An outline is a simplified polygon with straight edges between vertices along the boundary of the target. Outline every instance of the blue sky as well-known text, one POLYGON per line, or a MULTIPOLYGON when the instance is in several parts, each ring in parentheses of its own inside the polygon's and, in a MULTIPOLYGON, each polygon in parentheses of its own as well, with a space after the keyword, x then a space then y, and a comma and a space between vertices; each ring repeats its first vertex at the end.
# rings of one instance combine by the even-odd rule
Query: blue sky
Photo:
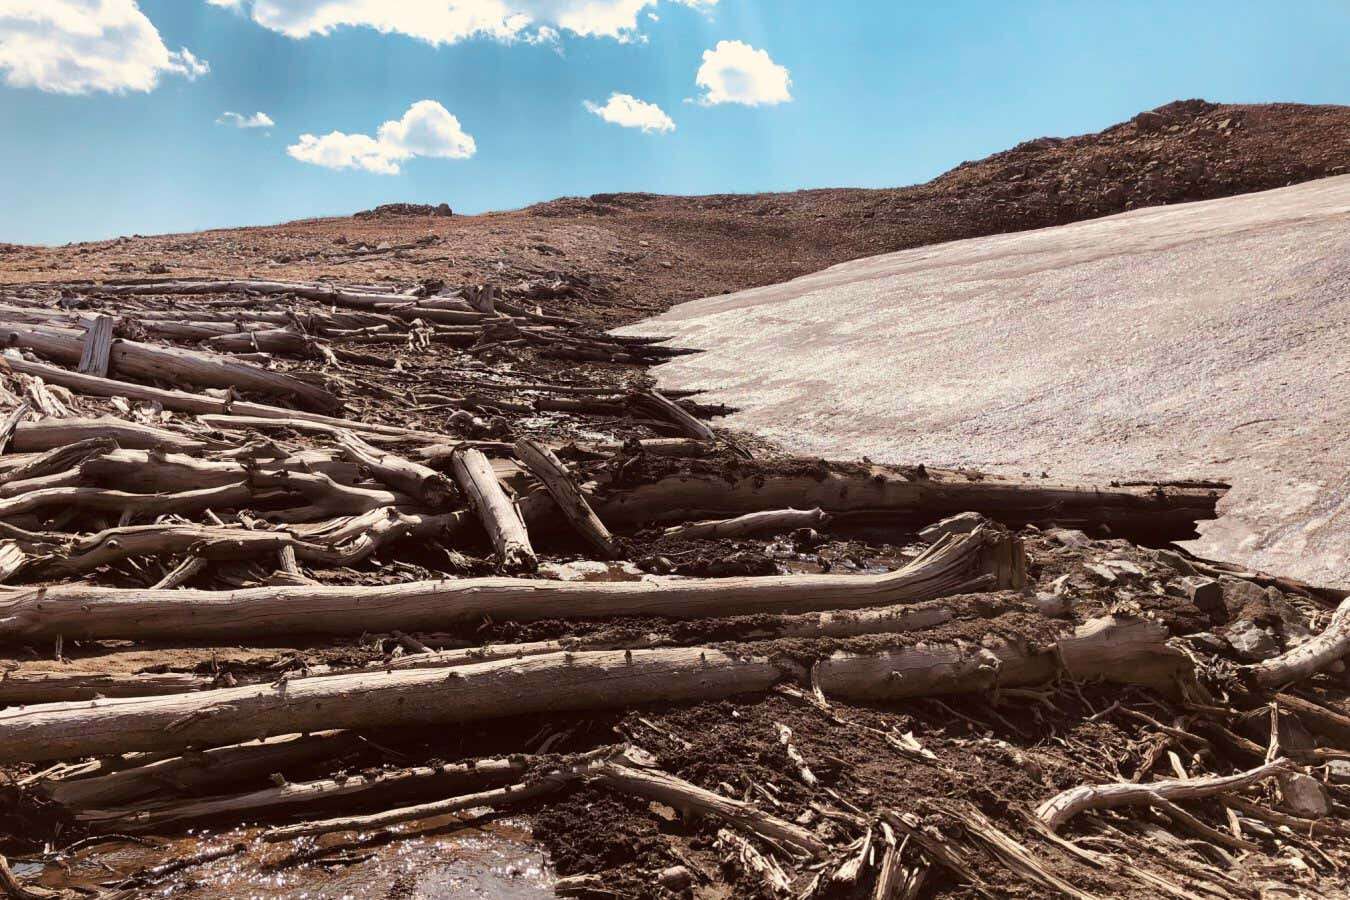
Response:
POLYGON ((524 0, 0 0, 0 241, 47 243, 273 222, 353 211, 392 201, 447 202, 460 213, 513 208, 557 196, 628 190, 683 194, 911 184, 1030 137, 1090 132, 1172 99, 1350 103, 1350 2, 1294 2, 904 2, 771 0, 524 0), (217 121, 228 111, 273 122, 255 129, 217 121), (707 53, 714 55, 702 86, 695 82, 707 53))

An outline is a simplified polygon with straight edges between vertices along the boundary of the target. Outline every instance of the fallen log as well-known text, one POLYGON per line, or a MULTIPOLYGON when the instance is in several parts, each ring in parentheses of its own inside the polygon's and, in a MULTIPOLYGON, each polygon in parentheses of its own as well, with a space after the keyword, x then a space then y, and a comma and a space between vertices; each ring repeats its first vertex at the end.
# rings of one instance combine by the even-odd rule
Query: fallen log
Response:
POLYGON ((997 588, 1020 587, 1024 578, 1024 552, 1019 541, 1003 532, 987 527, 939 542, 897 572, 871 576, 806 575, 623 582, 556 582, 530 579, 486 578, 405 583, 396 585, 279 587, 236 590, 156 592, 69 584, 0 590, 0 640, 30 640, 42 637, 150 639, 226 638, 260 634, 357 634, 368 631, 429 631, 490 617, 497 621, 527 621, 560 616, 583 618, 656 615, 682 618, 871 607, 932 599, 969 589, 970 580, 993 573, 997 588))
MULTIPOLYGON (((342 403, 331 393, 306 381, 281 373, 238 362, 225 357, 176 347, 158 346, 120 339, 112 346, 110 357, 113 369, 124 376, 167 381, 172 383, 236 389, 274 396, 290 397, 308 408, 330 412, 341 408, 342 403)), ((82 356, 83 340, 80 331, 39 325, 0 324, 0 340, 10 346, 24 347, 62 363, 77 364, 82 356)))
POLYGON ((29 458, 0 474, 0 486, 78 469, 84 462, 93 457, 117 450, 117 443, 110 438, 96 437, 78 441, 29 458))
POLYGON ((537 441, 523 437, 515 443, 516 456, 545 487, 553 498, 559 509, 572 525, 601 555, 601 559, 615 559, 618 554, 618 548, 612 535, 591 507, 572 479, 565 466, 549 448, 537 441))
POLYGON ((332 779, 287 783, 239 794, 183 799, 159 799, 127 807, 85 807, 74 814, 76 820, 100 831, 136 832, 160 829, 200 820, 223 816, 238 817, 293 812, 296 808, 341 799, 349 802, 366 800, 375 795, 384 800, 430 793, 489 788, 520 778, 528 770, 528 760, 522 756, 506 759, 486 759, 463 763, 426 766, 332 779))
POLYGON ((1306 678, 1320 671, 1350 653, 1350 598, 1338 606, 1325 630, 1307 641, 1271 659, 1244 667, 1239 671, 1256 684, 1264 688, 1278 688, 1306 678))
POLYGON ((188 673, 130 674, 90 673, 58 671, 23 671, 0 672, 0 705, 21 705, 91 699, 98 697, 148 696, 180 693, 204 689, 213 683, 212 678, 188 673))
POLYGON ((391 489, 402 493, 433 509, 440 509, 452 504, 457 494, 454 484, 447 476, 428 467, 376 449, 351 432, 344 430, 337 433, 337 441, 350 459, 370 472, 373 476, 391 489))
POLYGON ((797 529, 822 526, 829 518, 820 508, 810 510, 785 509, 751 513, 730 519, 704 521, 666 528, 662 537, 684 540, 727 538, 763 533, 780 533, 797 529))
POLYGON ((503 490, 488 459, 480 451, 470 448, 462 448, 451 457, 452 470, 456 481, 483 525, 494 547, 500 564, 506 571, 533 571, 538 565, 522 515, 503 490))
POLYGON ((12 449, 17 452, 41 452, 64 448, 82 441, 101 438, 115 441, 119 447, 133 449, 161 448, 169 451, 186 454, 200 453, 208 447, 207 443, 177 432, 145 425, 112 417, 103 417, 95 419, 47 419, 20 423, 14 432, 12 449))
POLYGON ((716 437, 712 430, 704 423, 684 410, 684 409, 655 390, 633 396, 631 405, 634 409, 670 422, 683 432, 686 437, 705 442, 715 441, 716 437))
POLYGON ((240 528, 224 528, 183 523, 156 525, 131 526, 108 529, 78 541, 62 556, 40 561, 34 566, 45 577, 67 577, 82 574, 128 557, 191 554, 208 560, 257 558, 293 544, 293 536, 284 532, 253 531, 240 528))
POLYGON ((343 485, 356 486, 361 479, 358 467, 354 464, 337 458, 330 452, 314 450, 302 451, 293 455, 256 464, 251 461, 203 460, 180 454, 163 454, 142 450, 122 450, 118 449, 90 457, 80 467, 81 475, 95 485, 116 487, 137 492, 169 492, 221 486, 247 480, 252 472, 322 474, 343 485))
MULTIPOLYGON (((139 494, 93 487, 61 487, 47 488, 0 500, 0 519, 44 509, 56 505, 135 515, 199 512, 209 508, 239 508, 264 498, 265 492, 258 492, 248 483, 240 483, 211 488, 164 494, 139 494)), ((276 496, 282 496, 282 492, 269 492, 276 496)))
POLYGON ((57 366, 0 356, 0 369, 31 375, 81 394, 105 397, 123 396, 129 399, 159 403, 167 409, 195 414, 234 414, 273 419, 295 419, 346 428, 362 433, 372 433, 445 442, 445 436, 392 426, 369 423, 258 403, 214 397, 203 394, 158 388, 73 372, 57 366))
POLYGON ((806 504, 824 510, 843 524, 923 525, 961 512, 975 511, 1015 529, 1030 524, 1109 532, 1114 536, 1152 543, 1194 538, 1196 521, 1216 518, 1216 504, 1227 486, 1127 485, 1106 487, 1052 484, 1045 481, 933 469, 823 464, 804 470, 800 464, 759 463, 743 465, 732 481, 723 467, 698 470, 697 465, 645 484, 633 486, 602 486, 590 500, 598 513, 612 528, 727 517, 806 504))
POLYGON ((1061 792, 1043 803, 1036 811, 1036 815, 1052 830, 1057 830, 1077 814, 1090 810, 1114 808, 1126 805, 1152 804, 1159 799, 1170 802, 1202 798, 1237 790, 1264 779, 1287 773, 1292 765, 1288 759, 1278 758, 1256 768, 1228 776, 1214 776, 1143 783, 1126 782, 1100 785, 1084 785, 1061 792))

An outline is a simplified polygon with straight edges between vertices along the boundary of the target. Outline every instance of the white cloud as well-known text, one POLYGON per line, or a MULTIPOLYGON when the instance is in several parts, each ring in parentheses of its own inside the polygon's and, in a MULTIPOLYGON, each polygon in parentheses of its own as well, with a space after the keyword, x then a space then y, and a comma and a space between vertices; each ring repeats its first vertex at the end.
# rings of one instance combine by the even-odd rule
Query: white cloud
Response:
POLYGON ((640 128, 644 133, 675 131, 675 123, 658 105, 638 99, 630 95, 616 92, 611 94, 607 103, 602 106, 588 100, 583 103, 585 108, 607 122, 629 128, 640 128))
POLYGON ((267 114, 260 111, 250 116, 230 111, 226 111, 216 120, 216 124, 231 125, 241 129, 252 129, 272 127, 275 123, 267 114))
POLYGON ((792 100, 790 72, 786 67, 774 63, 766 51, 756 49, 742 41, 720 41, 714 49, 704 51, 702 64, 696 74, 696 84, 705 91, 698 101, 706 105, 736 103, 750 106, 774 105, 792 100))
POLYGON ((103 92, 150 91, 156 87, 162 74, 176 74, 192 80, 209 72, 209 65, 185 48, 170 52, 153 24, 132 0, 0 0, 0 70, 7 85, 65 94, 103 92))
POLYGON ((400 162, 416 156, 464 159, 476 154, 476 142, 462 128, 457 118, 436 101, 423 99, 413 104, 400 119, 387 121, 380 126, 375 137, 364 134, 351 134, 335 131, 321 137, 303 133, 296 143, 287 148, 288 154, 299 161, 335 169, 363 169, 373 173, 394 175, 400 172, 400 162))
MULTIPOLYGON (((258 24, 296 39, 329 33, 340 27, 368 27, 384 33, 399 33, 434 44, 450 44, 477 36, 506 41, 550 42, 562 30, 581 36, 608 37, 623 41, 638 40, 639 14, 663 0, 207 0, 212 5, 243 10, 258 24)), ((667 0, 705 11, 716 5, 719 0, 667 0)))

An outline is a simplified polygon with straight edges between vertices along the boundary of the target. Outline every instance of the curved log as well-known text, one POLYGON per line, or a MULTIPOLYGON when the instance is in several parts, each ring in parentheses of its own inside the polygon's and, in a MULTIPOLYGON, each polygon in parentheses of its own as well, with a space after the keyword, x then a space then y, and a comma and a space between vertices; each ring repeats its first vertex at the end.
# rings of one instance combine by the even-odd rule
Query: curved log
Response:
POLYGON ((1350 653, 1350 598, 1338 606, 1325 630, 1320 634, 1284 653, 1259 663, 1243 667, 1242 672, 1254 682, 1264 688, 1275 688, 1301 680, 1321 670, 1350 653))
POLYGON ((561 582, 507 578, 481 578, 367 586, 315 586, 255 588, 232 591, 145 591, 70 584, 0 591, 0 640, 26 640, 63 634, 68 638, 223 638, 262 634, 357 634, 367 631, 429 631, 483 619, 528 621, 565 615, 578 618, 657 615, 684 618, 870 607, 931 599, 966 590, 972 579, 995 572, 998 587, 1019 587, 1024 564, 1020 541, 987 527, 939 542, 899 571, 877 576, 808 575, 625 582, 561 582))
POLYGON ((81 418, 50 418, 20 423, 15 430, 11 446, 15 452, 41 452, 64 448, 75 443, 95 439, 114 440, 119 447, 144 449, 155 448, 186 454, 199 453, 207 447, 207 443, 177 432, 107 416, 93 419, 81 418))

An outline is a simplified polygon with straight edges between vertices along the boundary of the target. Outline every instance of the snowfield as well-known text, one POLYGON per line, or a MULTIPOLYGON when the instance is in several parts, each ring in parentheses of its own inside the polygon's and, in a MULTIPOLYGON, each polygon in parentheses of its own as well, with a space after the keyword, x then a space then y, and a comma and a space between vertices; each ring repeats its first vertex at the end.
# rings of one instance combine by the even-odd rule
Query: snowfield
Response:
POLYGON ((1234 487, 1192 550, 1319 582, 1350 588, 1350 175, 1257 194, 1139 211, 1050 229, 955 242, 852 261, 790 282, 687 303, 621 333, 672 336, 676 343, 706 349, 658 368, 661 386, 711 389, 706 399, 743 408, 724 423, 775 439, 789 450, 835 458, 868 456, 876 461, 975 466, 1001 472, 1049 473, 1050 477, 1229 479, 1234 487))

